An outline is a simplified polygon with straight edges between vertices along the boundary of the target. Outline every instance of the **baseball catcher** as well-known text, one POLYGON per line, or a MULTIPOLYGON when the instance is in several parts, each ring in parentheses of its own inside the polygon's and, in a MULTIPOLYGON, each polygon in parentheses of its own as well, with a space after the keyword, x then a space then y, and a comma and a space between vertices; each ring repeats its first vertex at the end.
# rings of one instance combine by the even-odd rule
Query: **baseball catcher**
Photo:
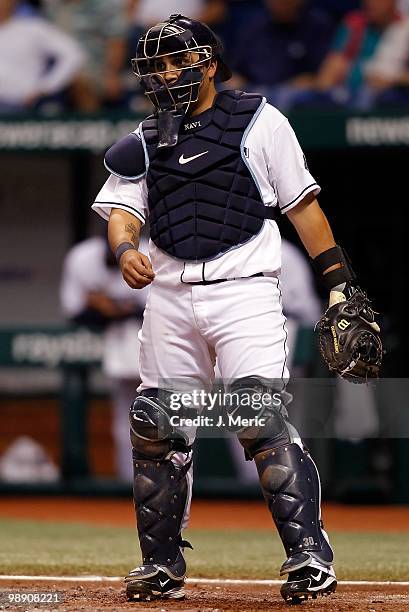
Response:
MULTIPOLYGON (((259 94, 216 89, 215 82, 228 80, 232 74, 223 59, 222 43, 206 25, 179 14, 150 28, 139 40, 132 66, 153 106, 153 114, 141 122, 136 130, 113 145, 104 158, 110 175, 92 207, 108 222, 109 241, 126 282, 135 289, 151 285, 140 337, 140 385, 130 415, 134 478, 133 491, 142 561, 125 579, 129 600, 183 598, 186 573, 184 550, 191 545, 181 537, 188 522, 192 487, 192 450, 196 429, 175 421, 171 402, 174 392, 213 388, 215 357, 227 390, 235 393, 237 404, 225 407, 248 459, 257 465, 261 487, 287 556, 280 571, 288 577, 280 592, 290 603, 334 592, 337 584, 333 567, 333 554, 321 517, 320 482, 315 463, 288 419, 284 402, 263 406, 263 424, 248 426, 239 422, 249 397, 283 393, 288 380, 286 324, 281 305, 280 270, 281 265, 280 236, 276 220, 280 213, 290 219, 331 294, 331 305, 319 325, 322 351, 330 367, 348 377, 370 378, 379 370, 379 335, 367 297, 357 289, 349 294, 352 276, 316 198, 321 189, 310 173, 300 146, 288 120, 259 94), (138 251, 140 228, 148 219, 150 232, 149 257, 138 251)), ((189 411, 205 410, 204 405, 189 411)))

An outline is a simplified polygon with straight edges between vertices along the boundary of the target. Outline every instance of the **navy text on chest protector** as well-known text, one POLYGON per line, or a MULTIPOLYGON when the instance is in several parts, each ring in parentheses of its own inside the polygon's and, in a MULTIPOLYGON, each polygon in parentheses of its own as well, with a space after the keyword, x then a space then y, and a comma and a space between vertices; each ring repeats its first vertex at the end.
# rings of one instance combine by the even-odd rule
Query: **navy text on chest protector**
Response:
POLYGON ((151 239, 158 248, 172 256, 185 261, 201 261, 212 260, 232 249, 245 243, 260 232, 266 218, 274 218, 274 209, 264 206, 259 190, 247 162, 244 141, 266 101, 259 95, 233 91, 225 91, 218 94, 212 108, 197 116, 186 117, 176 146, 164 149, 157 148, 158 136, 155 118, 149 118, 142 123, 142 141, 133 134, 120 141, 107 152, 105 163, 111 172, 124 178, 137 178, 146 174, 148 193, 149 219, 151 239), (139 145, 139 151, 129 155, 130 149, 139 145), (139 172, 134 171, 136 158, 138 158, 139 172))

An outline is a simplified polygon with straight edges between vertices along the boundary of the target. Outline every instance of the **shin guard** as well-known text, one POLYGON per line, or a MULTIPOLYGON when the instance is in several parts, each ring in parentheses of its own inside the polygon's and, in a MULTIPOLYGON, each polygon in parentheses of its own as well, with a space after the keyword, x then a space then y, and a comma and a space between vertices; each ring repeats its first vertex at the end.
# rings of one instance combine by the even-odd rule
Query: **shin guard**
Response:
POLYGON ((188 475, 192 460, 188 460, 181 468, 168 459, 162 460, 151 460, 140 458, 134 450, 134 500, 139 538, 144 564, 152 564, 169 565, 174 564, 180 552, 181 547, 191 545, 181 540, 181 532, 184 515, 190 495, 188 475))
POLYGON ((284 546, 288 558, 281 568, 281 575, 296 570, 311 563, 313 557, 325 566, 331 566, 333 559, 333 554, 322 525, 320 511, 320 484, 318 474, 314 463, 306 450, 302 450, 298 444, 292 443, 260 452, 254 458, 257 468, 263 493, 284 546))

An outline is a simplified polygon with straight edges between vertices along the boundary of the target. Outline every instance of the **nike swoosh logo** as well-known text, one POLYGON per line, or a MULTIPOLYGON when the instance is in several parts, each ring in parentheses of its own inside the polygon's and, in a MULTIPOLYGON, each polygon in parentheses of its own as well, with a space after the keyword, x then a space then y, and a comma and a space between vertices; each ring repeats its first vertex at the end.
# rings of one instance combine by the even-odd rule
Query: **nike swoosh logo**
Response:
POLYGON ((330 586, 335 582, 336 582, 336 578, 332 576, 328 576, 322 584, 315 586, 310 585, 308 588, 309 593, 310 592, 317 592, 325 590, 326 588, 330 586))
POLYGON ((183 165, 192 161, 208 153, 208 151, 204 151, 204 152, 198 154, 187 158, 184 157, 184 154, 181 155, 179 159, 179 163, 182 165, 183 165))
POLYGON ((159 583, 162 589, 169 581, 171 580, 169 579, 168 579, 163 582, 159 579, 159 583))
POLYGON ((319 576, 313 576, 315 575, 311 574, 311 578, 317 582, 319 582, 321 578, 322 574, 322 571, 320 571, 318 575, 319 576))

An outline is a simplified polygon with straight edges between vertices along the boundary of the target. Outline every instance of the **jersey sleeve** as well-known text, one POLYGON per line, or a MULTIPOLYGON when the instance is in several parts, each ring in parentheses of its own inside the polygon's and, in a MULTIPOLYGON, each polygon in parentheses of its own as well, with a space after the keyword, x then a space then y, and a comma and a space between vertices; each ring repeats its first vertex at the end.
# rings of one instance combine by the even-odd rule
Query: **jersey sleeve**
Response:
POLYGON ((98 194, 92 206, 93 210, 106 220, 108 221, 112 208, 122 209, 132 214, 143 224, 145 224, 147 213, 147 193, 146 180, 143 178, 135 180, 122 179, 112 174, 107 180, 98 194))
POLYGON ((305 156, 294 132, 288 121, 284 120, 275 131, 271 140, 271 146, 268 158, 269 170, 269 176, 276 193, 278 200, 278 204, 282 213, 286 213, 292 208, 296 206, 306 195, 312 192, 316 196, 321 189, 311 174, 308 168, 305 156))

